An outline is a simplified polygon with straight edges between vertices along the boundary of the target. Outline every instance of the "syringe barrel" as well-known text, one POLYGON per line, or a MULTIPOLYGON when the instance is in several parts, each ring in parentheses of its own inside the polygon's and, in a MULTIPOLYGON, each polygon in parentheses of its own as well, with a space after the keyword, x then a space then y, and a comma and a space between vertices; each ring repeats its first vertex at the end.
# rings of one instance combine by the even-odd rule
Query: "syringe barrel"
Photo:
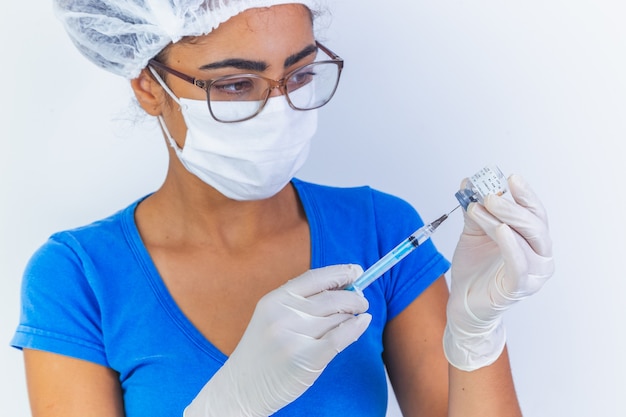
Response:
POLYGON ((385 255, 369 268, 351 285, 345 288, 349 290, 356 290, 361 292, 374 281, 381 276, 426 240, 434 232, 434 228, 430 223, 417 230, 385 255))

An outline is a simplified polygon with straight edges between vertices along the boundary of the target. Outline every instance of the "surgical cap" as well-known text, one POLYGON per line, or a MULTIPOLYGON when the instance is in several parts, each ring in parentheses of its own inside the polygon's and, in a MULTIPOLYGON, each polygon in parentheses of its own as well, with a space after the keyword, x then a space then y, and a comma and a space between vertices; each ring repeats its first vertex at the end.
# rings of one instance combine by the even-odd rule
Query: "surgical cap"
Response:
POLYGON ((130 79, 137 77, 150 60, 171 43, 175 43, 185 36, 198 36, 207 34, 232 17, 250 8, 267 7, 281 4, 296 3, 302 4, 314 11, 317 0, 54 0, 54 10, 73 42, 82 54, 97 65, 106 70, 130 79))

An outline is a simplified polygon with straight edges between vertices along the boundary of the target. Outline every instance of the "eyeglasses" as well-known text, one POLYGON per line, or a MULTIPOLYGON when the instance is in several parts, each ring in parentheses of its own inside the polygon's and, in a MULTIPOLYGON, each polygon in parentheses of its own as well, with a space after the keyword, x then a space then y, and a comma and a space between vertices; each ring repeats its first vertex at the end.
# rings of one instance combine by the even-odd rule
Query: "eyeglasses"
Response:
POLYGON ((177 71, 153 59, 148 62, 153 68, 162 70, 202 89, 206 92, 209 111, 214 119, 220 122, 228 123, 244 121, 253 118, 262 111, 273 89, 279 89, 284 95, 291 109, 304 111, 315 109, 323 106, 330 101, 336 90, 343 67, 343 59, 317 41, 315 45, 331 59, 318 61, 300 67, 292 71, 279 80, 274 80, 255 74, 239 74, 229 75, 210 80, 200 80, 177 71), (220 102, 246 102, 235 112, 227 106, 223 106, 220 102))

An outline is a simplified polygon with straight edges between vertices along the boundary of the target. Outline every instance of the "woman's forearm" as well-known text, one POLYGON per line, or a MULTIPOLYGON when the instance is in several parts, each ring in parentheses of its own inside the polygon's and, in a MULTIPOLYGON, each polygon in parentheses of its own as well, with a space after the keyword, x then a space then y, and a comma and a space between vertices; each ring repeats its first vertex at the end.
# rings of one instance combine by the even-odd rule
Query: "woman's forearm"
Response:
POLYGON ((515 391, 506 348, 500 357, 491 365, 470 372, 462 371, 450 365, 449 370, 449 417, 521 417, 522 415, 515 391))

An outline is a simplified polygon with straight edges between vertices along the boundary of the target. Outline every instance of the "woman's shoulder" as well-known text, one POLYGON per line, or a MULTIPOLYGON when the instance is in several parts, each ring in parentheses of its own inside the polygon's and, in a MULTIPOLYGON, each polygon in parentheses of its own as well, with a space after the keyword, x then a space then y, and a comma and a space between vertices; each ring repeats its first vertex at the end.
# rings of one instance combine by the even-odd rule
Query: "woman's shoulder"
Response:
POLYGON ((307 200, 311 200, 317 205, 326 208, 332 207, 338 209, 349 212, 353 211, 364 212, 365 210, 372 211, 377 217, 382 218, 389 216, 401 216, 418 217, 417 213, 411 204, 402 198, 367 185, 342 187, 319 184, 296 179, 294 179, 293 183, 306 206, 307 200))
POLYGON ((137 206, 145 197, 139 199, 111 214, 99 219, 86 224, 58 231, 54 233, 50 236, 49 241, 58 241, 68 243, 74 241, 85 243, 92 241, 104 243, 112 239, 118 239, 120 234, 126 229, 134 227, 134 213, 137 206))
POLYGON ((304 192, 321 197, 325 197, 333 201, 340 202, 356 198, 362 200, 371 200, 377 204, 410 205, 405 200, 397 196, 372 187, 368 185, 350 186, 333 186, 310 182, 294 178, 292 182, 300 194, 304 192))
POLYGON ((135 240, 139 239, 134 222, 134 212, 137 205, 142 199, 140 199, 110 215, 87 224, 58 231, 50 235, 35 251, 28 262, 26 272, 41 269, 45 270, 65 265, 69 268, 76 268, 81 269, 99 259, 105 258, 114 259, 124 253, 129 244, 134 245, 135 240))

